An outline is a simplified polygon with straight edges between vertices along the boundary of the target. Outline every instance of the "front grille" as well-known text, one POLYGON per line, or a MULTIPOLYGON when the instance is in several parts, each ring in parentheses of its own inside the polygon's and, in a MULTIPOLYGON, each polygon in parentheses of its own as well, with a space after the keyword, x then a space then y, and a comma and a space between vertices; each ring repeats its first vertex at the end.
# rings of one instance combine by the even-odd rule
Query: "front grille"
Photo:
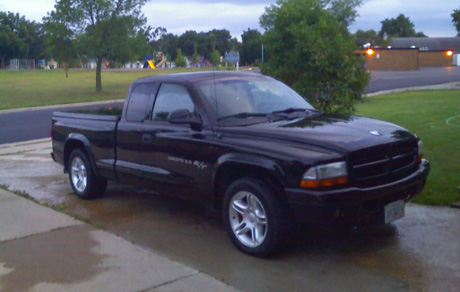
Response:
POLYGON ((349 157, 350 167, 350 180, 361 186, 368 186, 377 185, 404 177, 414 172, 417 168, 417 141, 401 141, 372 147, 352 152, 349 157))

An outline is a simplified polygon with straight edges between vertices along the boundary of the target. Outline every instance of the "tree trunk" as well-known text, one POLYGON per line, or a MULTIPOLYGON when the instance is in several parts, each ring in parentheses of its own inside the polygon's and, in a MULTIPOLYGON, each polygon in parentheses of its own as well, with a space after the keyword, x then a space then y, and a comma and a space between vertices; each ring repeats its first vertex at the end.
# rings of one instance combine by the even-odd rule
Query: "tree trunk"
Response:
POLYGON ((1 67, 0 68, 3 69, 4 69, 4 68, 5 64, 4 66, 5 62, 5 58, 3 55, 1 58, 1 67))
POLYGON ((100 57, 98 58, 97 59, 96 77, 96 92, 101 92, 102 90, 101 70, 102 68, 102 58, 100 57))

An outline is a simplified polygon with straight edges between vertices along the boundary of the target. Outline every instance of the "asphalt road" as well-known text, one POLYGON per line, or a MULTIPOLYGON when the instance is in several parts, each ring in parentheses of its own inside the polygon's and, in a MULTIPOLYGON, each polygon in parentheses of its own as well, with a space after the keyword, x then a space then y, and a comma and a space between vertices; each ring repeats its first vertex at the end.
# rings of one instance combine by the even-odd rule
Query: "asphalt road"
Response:
MULTIPOLYGON (((19 112, 0 113, 0 144, 10 143, 50 137, 50 124, 53 111, 65 111, 86 108, 97 108, 102 106, 96 104, 91 106, 79 107, 75 107, 63 106, 62 108, 44 109, 30 110, 19 112)), ((372 93, 385 90, 440 84, 460 81, 460 67, 442 67, 440 68, 421 68, 417 71, 377 71, 371 73, 371 82, 364 93, 372 93)), ((103 106, 121 106, 122 104, 106 104, 103 106)))
POLYGON ((417 71, 375 71, 371 73, 371 80, 368 87, 366 88, 365 93, 373 93, 386 90, 399 89, 422 86, 435 85, 460 81, 460 67, 425 67, 420 69, 417 71))
POLYGON ((81 106, 77 107, 65 106, 57 108, 53 108, 21 111, 17 112, 12 112, 0 113, 0 144, 10 143, 46 138, 50 136, 51 119, 54 111, 65 111, 85 109, 94 109, 102 107, 108 107, 123 106, 123 103, 111 103, 109 104, 95 104, 87 106, 81 106))

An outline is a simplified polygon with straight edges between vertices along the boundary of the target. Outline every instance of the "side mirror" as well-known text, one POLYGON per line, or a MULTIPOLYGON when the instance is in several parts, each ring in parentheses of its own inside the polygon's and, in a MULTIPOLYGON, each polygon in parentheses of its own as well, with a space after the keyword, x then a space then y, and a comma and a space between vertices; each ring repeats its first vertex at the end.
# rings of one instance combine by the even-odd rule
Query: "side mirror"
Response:
POLYGON ((194 113, 190 113, 190 111, 186 109, 180 109, 174 111, 170 113, 169 114, 167 118, 168 122, 172 124, 190 124, 190 125, 192 129, 197 131, 201 131, 202 124, 202 120, 201 119, 198 115, 194 113))

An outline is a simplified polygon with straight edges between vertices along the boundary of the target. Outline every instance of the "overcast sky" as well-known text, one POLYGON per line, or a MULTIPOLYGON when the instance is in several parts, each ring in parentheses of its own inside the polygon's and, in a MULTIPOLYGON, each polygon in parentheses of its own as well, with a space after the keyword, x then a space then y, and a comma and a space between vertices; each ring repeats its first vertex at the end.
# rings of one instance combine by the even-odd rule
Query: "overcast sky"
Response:
MULTIPOLYGON (((232 1, 226 0, 211 1, 207 0, 194 0, 190 1, 180 0, 173 0, 165 1, 151 0, 143 9, 148 19, 148 24, 153 27, 161 26, 167 28, 168 32, 180 35, 187 30, 206 31, 213 29, 228 29, 232 35, 239 38, 243 31, 249 28, 256 28, 262 31, 259 26, 259 18, 265 7, 276 2, 276 0, 271 1, 265 0, 236 0, 232 1)), ((421 31, 431 37, 452 37, 457 34, 452 23, 450 14, 456 9, 460 9, 460 2, 453 0, 364 0, 364 4, 358 9, 359 16, 350 28, 353 32, 359 29, 367 30, 372 29, 378 31, 381 26, 381 21, 386 18, 393 18, 402 13, 409 17, 414 24, 416 31, 421 31)), ((41 22, 43 16, 54 8, 55 0, 0 0, 0 11, 6 11, 17 12, 29 19, 41 22)))

